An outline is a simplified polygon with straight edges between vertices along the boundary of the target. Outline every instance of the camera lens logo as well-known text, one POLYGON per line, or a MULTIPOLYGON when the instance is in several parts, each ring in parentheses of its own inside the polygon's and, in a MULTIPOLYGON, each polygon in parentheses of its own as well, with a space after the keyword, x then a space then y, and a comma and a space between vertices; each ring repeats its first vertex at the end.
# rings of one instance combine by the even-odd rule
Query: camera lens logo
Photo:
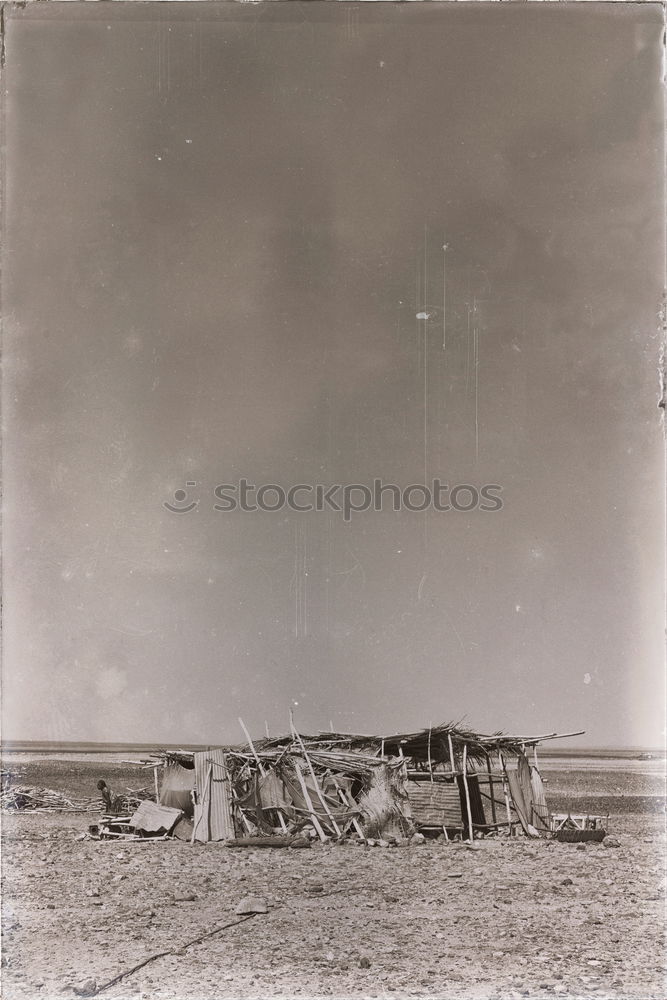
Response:
MULTIPOLYGON (((173 505, 167 501, 163 502, 163 506, 170 511, 176 513, 188 513, 195 509, 198 505, 199 501, 193 501, 188 504, 184 505, 187 499, 187 492, 183 489, 177 489, 173 495, 173 500, 176 506, 173 505)), ((194 487, 197 485, 195 481, 187 481, 185 487, 194 487)))

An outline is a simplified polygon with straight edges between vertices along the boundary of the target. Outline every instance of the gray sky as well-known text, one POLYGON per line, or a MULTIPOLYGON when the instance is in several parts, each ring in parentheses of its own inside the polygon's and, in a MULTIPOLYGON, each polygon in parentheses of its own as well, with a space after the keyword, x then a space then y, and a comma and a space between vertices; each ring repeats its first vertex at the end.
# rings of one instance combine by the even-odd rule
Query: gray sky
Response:
POLYGON ((194 741, 240 740, 239 714, 253 732, 286 730, 290 705, 301 728, 389 731, 462 718, 483 730, 538 732, 586 728, 590 744, 656 744, 663 729, 663 464, 656 375, 662 267, 661 11, 659 5, 269 4, 78 5, 53 3, 9 11, 5 84, 6 206, 4 260, 4 738, 194 741), (339 514, 215 512, 213 490, 219 483, 425 482, 501 484, 503 511, 359 513, 347 524, 339 514), (195 511, 174 515, 163 507, 188 480, 195 511), (446 241, 447 286, 443 324, 443 249, 446 241))

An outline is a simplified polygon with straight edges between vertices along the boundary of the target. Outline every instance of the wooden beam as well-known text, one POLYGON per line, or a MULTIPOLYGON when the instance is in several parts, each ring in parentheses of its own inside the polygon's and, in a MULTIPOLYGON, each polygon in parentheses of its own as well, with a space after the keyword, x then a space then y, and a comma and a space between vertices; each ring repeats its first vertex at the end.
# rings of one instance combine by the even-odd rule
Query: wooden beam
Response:
POLYGON ((312 819, 313 824, 320 838, 323 843, 327 839, 313 806, 312 800, 308 791, 307 786, 301 768, 299 761, 295 759, 294 765, 301 787, 305 802, 312 819))
POLYGON ((431 778, 431 782, 433 782, 433 772, 431 754, 431 748, 432 726, 432 722, 429 722, 428 747, 428 768, 431 778))
POLYGON ((468 783, 467 780, 467 744, 464 743, 462 765, 463 781, 465 794, 469 836, 469 840, 473 842, 473 828, 471 812, 471 807, 468 783))
POLYGON ((498 755, 501 768, 503 788, 506 808, 507 819, 509 827, 509 833, 511 838, 513 831, 510 803, 506 775, 504 759, 501 751, 498 749, 498 755))
POLYGON ((448 741, 448 745, 450 760, 450 766, 453 775, 455 772, 455 763, 454 758, 453 745, 450 731, 447 734, 448 741))
MULTIPOLYGON (((334 775, 331 776, 338 791, 339 796, 344 804, 350 808, 355 808, 356 804, 350 795, 349 795, 342 789, 334 775)), ((362 840, 366 839, 356 815, 352 815, 352 823, 358 835, 362 840)))
POLYGON ((292 727, 293 734, 297 739, 311 774, 318 797, 324 809, 327 814, 338 837, 341 837, 341 832, 321 790, 313 767, 300 734, 292 727))
MULTIPOLYGON (((246 737, 252 753, 258 766, 261 775, 265 774, 264 768, 257 753, 249 733, 242 719, 239 716, 238 720, 246 737)), ((286 834, 288 830, 285 820, 279 808, 275 808, 277 813, 281 829, 286 834)))
POLYGON ((497 822, 496 808, 494 794, 494 787, 490 756, 487 752, 486 757, 487 770, 489 780, 491 803, 492 819, 494 826, 497 822))

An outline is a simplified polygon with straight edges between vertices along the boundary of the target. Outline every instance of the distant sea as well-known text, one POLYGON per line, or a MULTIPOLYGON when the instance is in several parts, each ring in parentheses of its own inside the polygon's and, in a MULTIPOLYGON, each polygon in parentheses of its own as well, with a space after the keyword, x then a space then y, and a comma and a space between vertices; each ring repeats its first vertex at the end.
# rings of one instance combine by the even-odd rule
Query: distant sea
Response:
MULTIPOLYGON (((61 760, 79 760, 83 757, 92 761, 98 760, 113 763, 121 761, 138 761, 146 758, 158 749, 176 749, 205 750, 216 744, 121 743, 36 741, 3 741, 1 745, 1 756, 14 763, 29 762, 42 759, 61 760)), ((551 769, 605 770, 617 770, 657 774, 664 773, 666 758, 664 748, 641 747, 601 747, 597 748, 565 747, 552 748, 546 742, 538 751, 538 759, 541 766, 551 769)))

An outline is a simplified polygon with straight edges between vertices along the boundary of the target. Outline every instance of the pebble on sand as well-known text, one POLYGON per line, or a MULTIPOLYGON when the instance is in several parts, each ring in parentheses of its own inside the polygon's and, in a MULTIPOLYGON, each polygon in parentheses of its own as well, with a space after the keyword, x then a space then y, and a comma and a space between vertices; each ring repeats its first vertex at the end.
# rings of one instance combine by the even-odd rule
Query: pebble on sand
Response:
POLYGON ((238 915, 256 914, 268 913, 268 908, 266 900, 263 897, 249 896, 241 900, 237 906, 235 912, 238 915))

